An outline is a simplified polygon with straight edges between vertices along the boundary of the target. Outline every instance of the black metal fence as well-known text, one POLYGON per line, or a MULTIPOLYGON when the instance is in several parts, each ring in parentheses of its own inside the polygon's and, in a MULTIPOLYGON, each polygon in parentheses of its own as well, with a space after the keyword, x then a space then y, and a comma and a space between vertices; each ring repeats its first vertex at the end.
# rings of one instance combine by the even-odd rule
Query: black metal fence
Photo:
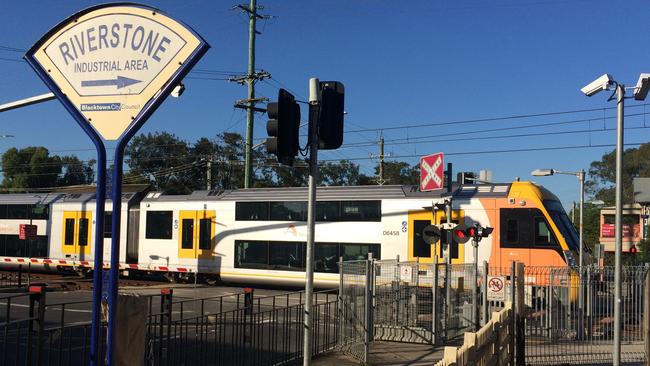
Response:
MULTIPOLYGON (((286 363, 302 357, 304 297, 302 292, 265 297, 254 298, 252 293, 237 294, 204 299, 173 301, 173 291, 162 295, 159 310, 150 309, 148 325, 148 343, 147 360, 149 364, 162 365, 191 364, 196 365, 208 364, 213 365, 274 365, 286 363)), ((313 356, 335 348, 337 339, 337 322, 338 300, 335 292, 328 291, 314 293, 313 309, 314 315, 313 356)))
MULTIPOLYGON (((143 359, 146 365, 278 365, 302 358, 304 295, 301 291, 266 297, 255 297, 252 289, 242 293, 213 297, 190 299, 175 298, 172 289, 163 289, 160 294, 145 297, 147 302, 145 352, 143 359)), ((83 301, 46 304, 46 293, 32 286, 30 293, 5 295, 0 295, 0 365, 87 365, 89 361, 90 329, 90 301, 83 301)), ((313 356, 333 349, 337 345, 338 327, 337 319, 338 299, 335 291, 315 292, 313 300, 313 356)), ((106 327, 102 323, 101 338, 105 337, 106 327)), ((103 359, 104 350, 102 350, 99 359, 103 359)))

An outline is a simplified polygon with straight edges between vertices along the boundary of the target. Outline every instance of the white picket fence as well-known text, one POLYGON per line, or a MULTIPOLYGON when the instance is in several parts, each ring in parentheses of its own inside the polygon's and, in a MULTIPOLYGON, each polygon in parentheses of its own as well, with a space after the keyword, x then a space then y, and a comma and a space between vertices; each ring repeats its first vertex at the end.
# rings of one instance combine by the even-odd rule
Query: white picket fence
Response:
POLYGON ((444 358, 434 366, 463 366, 467 365, 490 366, 514 365, 514 328, 512 302, 506 302, 505 306, 501 311, 492 313, 491 320, 484 326, 476 332, 466 332, 464 335, 464 344, 460 347, 445 347, 444 352, 444 358))

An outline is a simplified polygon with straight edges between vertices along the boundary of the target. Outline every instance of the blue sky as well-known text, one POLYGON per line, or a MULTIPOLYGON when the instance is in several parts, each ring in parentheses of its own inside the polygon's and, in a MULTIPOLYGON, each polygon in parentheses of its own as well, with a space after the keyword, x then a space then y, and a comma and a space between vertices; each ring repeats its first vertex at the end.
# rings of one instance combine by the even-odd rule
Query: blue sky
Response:
MULTIPOLYGON (((495 180, 529 179, 534 168, 552 168, 576 172, 612 149, 615 141, 615 103, 607 102, 608 92, 587 99, 578 89, 606 72, 629 87, 635 84, 640 72, 650 72, 649 23, 650 1, 552 0, 373 1, 369 0, 293 1, 257 0, 270 19, 259 22, 257 42, 257 68, 269 71, 273 79, 258 83, 257 95, 275 99, 279 87, 289 88, 300 99, 307 99, 309 77, 342 81, 346 87, 346 133, 342 149, 320 153, 320 159, 351 159, 369 174, 377 161, 369 159, 370 154, 377 155, 379 134, 383 132, 390 159, 416 163, 419 156, 442 151, 457 171, 493 170, 495 180)), ((246 88, 228 81, 197 78, 223 79, 225 74, 243 73, 247 66, 247 18, 228 1, 187 1, 150 1, 146 2, 189 24, 211 44, 211 50, 194 69, 211 71, 190 73, 185 94, 179 99, 168 99, 143 128, 142 132, 169 131, 189 141, 227 131, 245 134, 245 112, 233 108, 234 100, 246 98, 246 88)), ((97 1, 22 1, 6 2, 0 15, 0 104, 49 91, 27 64, 19 61, 22 54, 5 48, 27 49, 56 23, 97 1)), ((0 140, 0 153, 10 147, 47 146, 55 154, 75 154, 86 160, 95 157, 91 142, 57 101, 50 102, 0 114, 0 133, 16 135, 12 138, 0 140)), ((650 107, 628 99, 625 143, 647 143, 650 107)), ((565 204, 578 199, 578 180, 568 176, 536 178, 559 196, 565 204)), ((255 144, 265 137, 266 115, 256 115, 255 144)))

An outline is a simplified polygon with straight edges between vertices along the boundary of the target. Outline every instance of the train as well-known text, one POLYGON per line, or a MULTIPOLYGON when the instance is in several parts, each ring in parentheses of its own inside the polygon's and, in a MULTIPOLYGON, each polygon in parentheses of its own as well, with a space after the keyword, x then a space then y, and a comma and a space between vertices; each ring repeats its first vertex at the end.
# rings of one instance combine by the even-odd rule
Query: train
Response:
MULTIPOLYGON (((578 256, 578 234, 557 197, 543 186, 527 181, 515 181, 508 183, 454 184, 451 194, 444 190, 421 192, 418 186, 402 185, 317 187, 314 280, 317 287, 336 287, 339 283, 338 262, 368 258, 411 260, 431 264, 436 257, 442 260, 440 241, 432 244, 421 233, 426 226, 446 222, 445 211, 433 209, 451 198, 453 223, 494 228, 492 234, 480 241, 477 261, 488 261, 491 267, 508 267, 513 260, 531 266, 574 267, 578 256)), ((186 195, 168 195, 145 188, 124 189, 122 197, 119 264, 122 275, 161 275, 173 281, 196 281, 299 286, 304 285, 307 230, 307 188, 264 188, 196 191, 186 195)), ((0 267, 11 268, 22 265, 34 270, 91 272, 93 267, 95 230, 103 230, 105 268, 110 259, 111 215, 116 208, 107 198, 104 228, 97 228, 95 221, 95 193, 87 192, 65 192, 10 194, 0 195, 0 267), (21 239, 20 228, 25 225, 36 225, 36 237, 21 239)), ((452 243, 449 252, 452 264, 474 262, 472 243, 452 243)))

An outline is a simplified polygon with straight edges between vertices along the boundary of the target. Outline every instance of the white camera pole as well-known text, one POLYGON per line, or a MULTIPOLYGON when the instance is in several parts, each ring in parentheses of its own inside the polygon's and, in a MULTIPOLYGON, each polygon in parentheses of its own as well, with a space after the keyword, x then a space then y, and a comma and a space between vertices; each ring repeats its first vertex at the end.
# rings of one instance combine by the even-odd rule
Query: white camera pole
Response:
POLYGON ((303 359, 303 365, 308 366, 311 364, 313 323, 312 304, 313 292, 313 279, 314 273, 313 269, 314 257, 315 227, 316 201, 316 189, 318 169, 317 160, 318 146, 319 144, 317 131, 320 105, 320 84, 318 78, 311 78, 309 82, 309 139, 310 163, 308 209, 308 229, 306 253, 306 273, 304 316, 303 359))

